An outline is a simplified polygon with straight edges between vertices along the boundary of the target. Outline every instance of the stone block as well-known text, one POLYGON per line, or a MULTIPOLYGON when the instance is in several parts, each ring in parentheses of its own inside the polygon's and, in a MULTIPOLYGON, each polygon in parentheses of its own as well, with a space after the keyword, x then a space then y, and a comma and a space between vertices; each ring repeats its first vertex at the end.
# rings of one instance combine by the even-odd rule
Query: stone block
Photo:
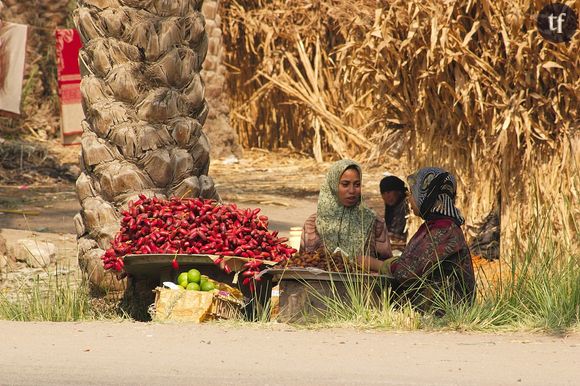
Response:
POLYGON ((19 239, 14 245, 12 253, 17 261, 25 262, 29 266, 35 268, 43 268, 48 266, 52 262, 56 260, 56 254, 57 250, 55 245, 50 242, 32 239, 19 239))

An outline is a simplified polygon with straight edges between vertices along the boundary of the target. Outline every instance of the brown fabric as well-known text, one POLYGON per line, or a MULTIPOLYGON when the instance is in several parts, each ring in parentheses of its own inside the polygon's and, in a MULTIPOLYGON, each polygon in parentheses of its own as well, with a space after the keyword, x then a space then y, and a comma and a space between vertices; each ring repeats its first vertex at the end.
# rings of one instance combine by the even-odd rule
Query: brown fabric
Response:
MULTIPOLYGON (((369 253, 372 257, 376 257, 382 260, 386 259, 392 256, 391 247, 385 223, 382 219, 376 217, 373 225, 374 229, 371 235, 369 242, 369 253)), ((308 217, 303 226, 300 247, 300 252, 314 252, 323 247, 323 242, 316 228, 316 224, 317 214, 315 213, 308 217)))

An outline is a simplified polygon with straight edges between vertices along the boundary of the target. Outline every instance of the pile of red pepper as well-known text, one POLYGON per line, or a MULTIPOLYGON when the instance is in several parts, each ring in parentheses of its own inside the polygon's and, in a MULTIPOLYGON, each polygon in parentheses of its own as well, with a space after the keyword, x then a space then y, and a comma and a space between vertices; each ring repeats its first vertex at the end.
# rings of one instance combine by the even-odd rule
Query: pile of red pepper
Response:
MULTIPOLYGON (((129 204, 128 210, 122 212, 121 228, 110 247, 102 257, 105 269, 110 270, 123 271, 123 256, 130 254, 207 254, 222 256, 237 256, 258 259, 250 261, 245 265, 246 270, 242 274, 245 278, 243 283, 247 284, 260 272, 261 260, 281 262, 289 258, 296 250, 284 244, 289 239, 277 237, 278 231, 268 231, 268 217, 258 215, 261 209, 240 209, 234 204, 221 204, 213 200, 172 198, 167 200, 141 195, 137 201, 129 204)), ((219 264, 223 258, 218 258, 215 262, 219 264)), ((229 269, 224 265, 225 271, 229 269)))

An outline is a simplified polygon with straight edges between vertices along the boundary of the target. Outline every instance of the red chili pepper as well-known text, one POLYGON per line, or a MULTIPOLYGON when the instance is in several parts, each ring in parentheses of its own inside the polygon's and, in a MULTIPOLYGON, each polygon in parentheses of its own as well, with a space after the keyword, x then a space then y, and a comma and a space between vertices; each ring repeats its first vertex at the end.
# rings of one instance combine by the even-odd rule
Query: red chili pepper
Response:
MULTIPOLYGON (((143 195, 138 201, 129 204, 127 210, 122 211, 120 232, 115 237, 111 246, 102 258, 105 269, 117 269, 123 263, 119 258, 130 253, 208 253, 223 256, 237 255, 243 257, 267 259, 277 262, 288 258, 295 250, 282 243, 288 240, 284 238, 277 239, 278 233, 268 231, 268 217, 263 215, 259 216, 260 208, 241 210, 235 204, 221 205, 212 200, 194 199, 180 199, 174 196, 168 200, 163 200, 156 197, 148 198, 143 195)), ((261 261, 257 260, 248 263, 248 275, 258 275, 260 271, 261 261)), ((225 272, 230 272, 229 268, 224 267, 225 272)))
POLYGON ((174 258, 172 261, 172 268, 175 270, 179 270, 179 265, 177 261, 177 258, 174 258))

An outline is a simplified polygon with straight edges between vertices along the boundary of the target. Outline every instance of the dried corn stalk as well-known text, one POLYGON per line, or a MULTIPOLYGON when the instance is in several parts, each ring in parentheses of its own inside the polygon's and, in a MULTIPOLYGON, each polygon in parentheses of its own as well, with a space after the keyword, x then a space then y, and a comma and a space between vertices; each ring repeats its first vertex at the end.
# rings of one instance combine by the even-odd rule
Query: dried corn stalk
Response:
POLYGON ((163 0, 80 0, 73 16, 84 45, 79 57, 83 78, 81 88, 86 119, 83 123, 81 166, 83 171, 77 182, 77 192, 83 209, 75 218, 79 240, 81 265, 92 270, 92 282, 121 290, 122 284, 103 272, 99 258, 108 247, 119 227, 119 212, 140 194, 165 198, 176 195, 190 197, 219 198, 211 178, 207 174, 209 166, 209 143, 202 129, 208 113, 204 84, 200 75, 208 47, 208 39, 204 19, 200 12, 202 0, 177 0, 170 2, 163 0))
POLYGON ((544 40, 536 30, 535 17, 548 1, 520 0, 516 1, 354 0, 325 0, 314 2, 303 0, 233 0, 228 3, 225 15, 232 101, 232 118, 244 145, 273 148, 290 146, 310 153, 320 160, 324 152, 372 162, 403 174, 428 164, 446 167, 459 177, 460 205, 472 225, 490 213, 497 192, 501 192, 502 241, 508 243, 527 240, 537 210, 547 211, 564 243, 580 245, 579 166, 580 117, 578 113, 580 83, 579 34, 568 44, 553 44, 544 40), (367 139, 364 144, 358 140, 359 135, 367 139))

